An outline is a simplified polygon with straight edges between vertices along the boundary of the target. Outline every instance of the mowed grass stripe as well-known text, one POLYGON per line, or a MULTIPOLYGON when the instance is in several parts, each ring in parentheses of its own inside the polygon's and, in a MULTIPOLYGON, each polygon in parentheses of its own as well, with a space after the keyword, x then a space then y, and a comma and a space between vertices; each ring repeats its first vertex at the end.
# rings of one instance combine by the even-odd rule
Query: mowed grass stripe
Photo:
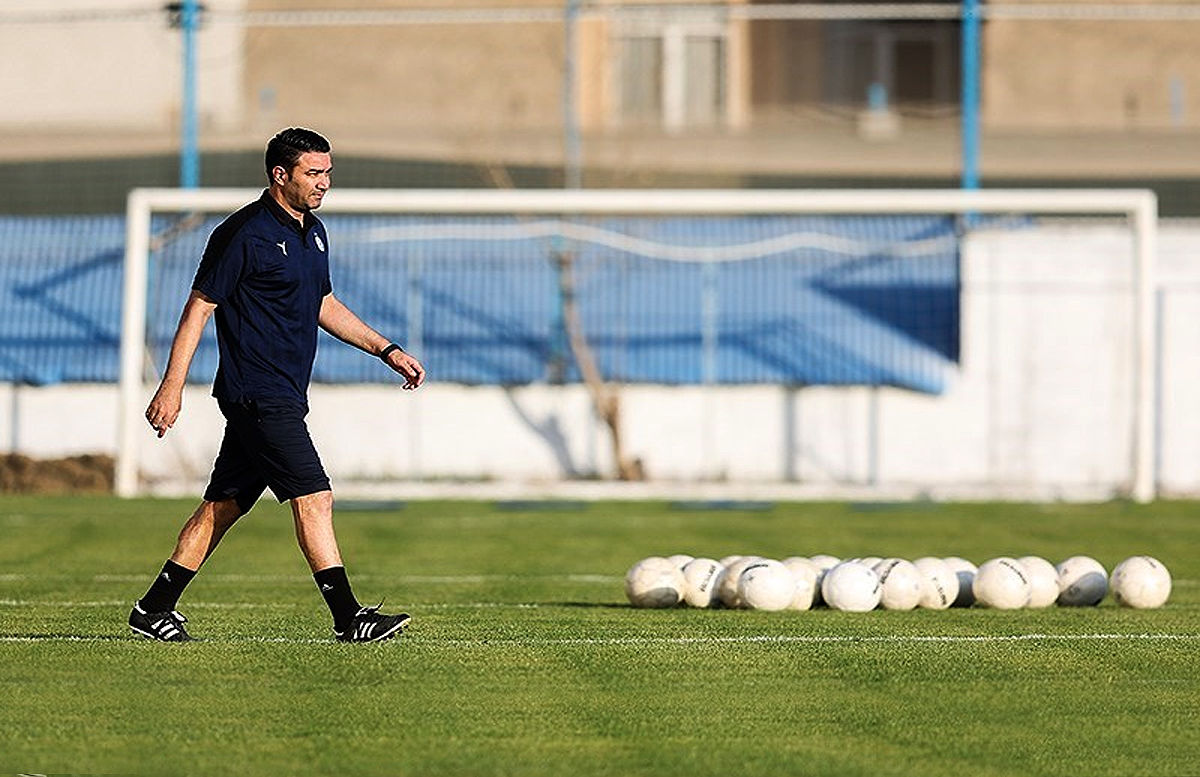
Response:
MULTIPOLYGON (((853 644, 990 643, 1104 641, 1187 641, 1200 640, 1200 634, 1146 633, 1099 633, 1065 634, 1030 633, 999 635, 780 635, 776 634, 725 636, 679 637, 546 638, 508 638, 504 637, 471 639, 404 636, 401 641, 415 644, 454 647, 514 646, 525 647, 578 645, 585 646, 636 646, 653 645, 676 646, 699 645, 808 644, 853 644)), ((119 637, 107 636, 45 635, 0 635, 0 642, 110 642, 119 637)), ((193 643, 234 644, 273 643, 278 644, 310 644, 335 643, 334 639, 304 639, 277 637, 196 639, 193 643)))
MULTIPOLYGON (((400 584, 471 584, 476 583, 533 581, 609 584, 622 582, 624 576, 587 574, 525 575, 403 575, 376 575, 355 573, 354 580, 371 581, 383 581, 400 584)), ((312 577, 300 575, 278 575, 205 573, 203 579, 215 582, 254 583, 311 583, 312 577)), ((89 582, 102 583, 147 583, 147 574, 101 574, 88 577, 89 582)), ((7 573, 0 575, 0 582, 20 582, 77 579, 66 575, 7 573)))
MULTIPOLYGON (((534 581, 609 584, 622 582, 624 577, 620 575, 580 574, 538 575, 446 575, 442 576, 402 575, 389 576, 355 573, 355 580, 372 581, 383 581, 401 584, 469 584, 473 583, 534 581)), ((203 579, 215 582, 284 583, 311 582, 311 577, 299 575, 206 574, 203 579)), ((0 575, 0 582, 28 582, 77 579, 66 575, 7 573, 0 575)), ((102 574, 87 578, 93 583, 146 583, 147 574, 131 574, 119 575, 102 574)), ((1200 579, 1172 578, 1172 587, 1200 587, 1200 579)))
MULTIPOLYGON (((132 603, 128 600, 53 601, 17 600, 0 600, 0 607, 98 608, 119 607, 129 607, 132 603)), ((407 603, 399 606, 428 610, 451 609, 536 609, 544 606, 537 603, 471 602, 448 603, 444 602, 428 602, 426 603, 407 603)), ((185 605, 181 605, 179 609, 239 609, 312 608, 311 604, 302 604, 294 602, 264 603, 220 602, 190 602, 185 605)))

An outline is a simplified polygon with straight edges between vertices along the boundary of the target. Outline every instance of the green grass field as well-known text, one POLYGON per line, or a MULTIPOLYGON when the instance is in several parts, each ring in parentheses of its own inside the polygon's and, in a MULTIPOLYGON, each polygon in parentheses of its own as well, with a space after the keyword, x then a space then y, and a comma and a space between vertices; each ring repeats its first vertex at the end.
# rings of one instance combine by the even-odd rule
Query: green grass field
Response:
POLYGON ((915 775, 1195 775, 1200 766, 1200 507, 1191 503, 1072 505, 933 505, 780 504, 767 511, 689 511, 662 504, 608 502, 524 510, 488 503, 421 503, 338 512, 339 536, 359 598, 412 612, 415 621, 404 638, 372 646, 332 642, 327 613, 295 545, 287 509, 263 503, 234 529, 180 602, 196 642, 169 646, 133 638, 124 623, 129 607, 161 565, 192 502, 0 495, 0 773, 263 775, 915 775), (1109 598, 1097 608, 1004 612, 979 609, 872 613, 636 610, 625 605, 621 576, 640 557, 679 552, 694 554, 964 556, 978 563, 996 555, 1094 556, 1109 568, 1128 555, 1151 553, 1170 567, 1176 584, 1168 606, 1151 612, 1120 609, 1109 598))

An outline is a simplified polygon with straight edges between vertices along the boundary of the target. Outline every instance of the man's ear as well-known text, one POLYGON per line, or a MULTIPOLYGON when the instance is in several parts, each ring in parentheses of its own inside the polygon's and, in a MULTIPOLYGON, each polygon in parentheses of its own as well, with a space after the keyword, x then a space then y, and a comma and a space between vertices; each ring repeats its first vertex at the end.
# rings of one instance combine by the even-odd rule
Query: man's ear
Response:
POLYGON ((287 175, 287 171, 283 166, 277 165, 272 170, 272 182, 278 184, 282 184, 286 181, 287 175))

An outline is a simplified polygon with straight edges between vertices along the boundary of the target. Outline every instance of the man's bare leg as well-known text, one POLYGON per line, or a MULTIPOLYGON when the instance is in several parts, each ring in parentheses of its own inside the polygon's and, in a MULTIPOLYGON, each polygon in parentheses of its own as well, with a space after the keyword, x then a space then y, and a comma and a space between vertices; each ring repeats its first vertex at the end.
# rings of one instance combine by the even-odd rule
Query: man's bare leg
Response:
POLYGON ((333 493, 327 490, 291 499, 291 506, 297 539, 301 550, 313 573, 335 566, 343 566, 333 526, 333 493))
POLYGON ((390 615, 380 614, 377 607, 362 607, 353 593, 342 561, 333 526, 333 496, 331 491, 324 491, 291 499, 291 504, 298 544, 313 573, 313 577, 333 616, 335 637, 343 641, 377 641, 389 638, 400 632, 411 620, 407 614, 390 615))
POLYGON ((244 513, 234 498, 217 502, 203 501, 181 529, 174 552, 170 558, 174 562, 195 572, 213 552, 225 534, 244 513))
POLYGON ((214 502, 203 500, 180 531, 174 552, 146 593, 135 605, 130 615, 129 624, 134 631, 146 637, 163 641, 186 641, 190 638, 183 626, 186 619, 175 611, 179 598, 200 567, 216 548, 227 531, 244 514, 235 499, 214 502))

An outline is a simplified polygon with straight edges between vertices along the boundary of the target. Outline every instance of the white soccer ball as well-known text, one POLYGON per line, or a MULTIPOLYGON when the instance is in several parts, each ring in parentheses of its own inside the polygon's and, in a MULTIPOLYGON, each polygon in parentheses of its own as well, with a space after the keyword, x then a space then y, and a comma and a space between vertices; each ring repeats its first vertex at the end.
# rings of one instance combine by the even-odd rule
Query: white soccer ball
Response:
POLYGON ((1094 606, 1099 604, 1107 592, 1108 575, 1106 569, 1095 559, 1087 556, 1077 555, 1064 560, 1057 565, 1059 594, 1057 600, 1058 604, 1064 606, 1094 606))
POLYGON ((781 561, 792 575, 795 582, 795 592, 789 608, 795 610, 807 610, 813 607, 819 588, 820 569, 809 559, 802 557, 790 557, 781 561))
POLYGON ((1160 607, 1166 602, 1170 594, 1172 585, 1171 575, 1165 566, 1155 558, 1143 555, 1128 558, 1119 563, 1113 570, 1110 581, 1115 601, 1123 606, 1141 609, 1148 609, 1160 607))
POLYGON ((794 599, 796 586, 794 578, 788 568, 779 561, 765 559, 749 565, 741 573, 738 584, 738 598, 742 606, 751 609, 769 611, 780 611, 788 608, 794 599))
POLYGON ((922 593, 924 579, 916 567, 909 561, 897 558, 887 558, 879 561, 873 568, 880 581, 881 589, 880 605, 885 609, 905 611, 914 609, 920 601, 922 593))
POLYGON ((879 605, 882 592, 878 577, 873 570, 859 563, 851 561, 838 564, 828 571, 823 578, 821 587, 824 600, 830 607, 838 610, 854 612, 864 612, 872 610, 879 605))
POLYGON ((1034 556, 1023 556, 1017 559, 1025 569, 1031 584, 1031 593, 1028 608, 1043 608, 1054 604, 1059 595, 1058 576, 1055 566, 1042 557, 1034 556))
POLYGON ((826 572, 831 569, 843 560, 839 558, 828 554, 818 554, 808 558, 822 572, 826 572))
POLYGON ((973 591, 976 601, 981 605, 995 609, 1019 609, 1028 605, 1032 589, 1026 570, 1017 560, 1009 557, 998 557, 984 562, 978 569, 973 582, 973 591))
POLYGON ((918 605, 923 608, 939 610, 949 608, 958 596, 959 582, 957 575, 944 560, 934 557, 921 557, 912 562, 923 578, 922 594, 918 605))
POLYGON ((694 559, 693 556, 686 554, 675 554, 666 558, 682 570, 688 563, 694 559))
POLYGON ((818 569, 818 573, 814 591, 813 607, 818 607, 825 604, 821 587, 824 576, 828 571, 841 562, 841 558, 826 554, 818 554, 808 558, 818 569))
POLYGON ((973 582, 978 569, 972 562, 960 557, 952 556, 943 559, 956 574, 959 584, 959 590, 952 607, 970 607, 974 602, 973 582))
POLYGON ((732 609, 741 608, 743 604, 739 597, 738 586, 742 572, 749 566, 764 559, 758 556, 748 555, 739 557, 725 568, 724 573, 718 585, 717 594, 719 600, 724 606, 732 609))
POLYGON ((686 564, 682 570, 685 583, 684 588, 684 600, 689 606, 701 608, 712 607, 717 601, 716 592, 725 568, 716 560, 705 558, 696 558, 686 564))
POLYGON ((727 568, 733 563, 744 557, 740 554, 731 554, 719 559, 719 563, 724 567, 727 568))
POLYGON ((667 608, 676 606, 682 599, 685 583, 683 574, 675 564, 662 557, 648 557, 637 562, 628 571, 625 577, 625 590, 627 598, 633 606, 641 608, 667 608))

